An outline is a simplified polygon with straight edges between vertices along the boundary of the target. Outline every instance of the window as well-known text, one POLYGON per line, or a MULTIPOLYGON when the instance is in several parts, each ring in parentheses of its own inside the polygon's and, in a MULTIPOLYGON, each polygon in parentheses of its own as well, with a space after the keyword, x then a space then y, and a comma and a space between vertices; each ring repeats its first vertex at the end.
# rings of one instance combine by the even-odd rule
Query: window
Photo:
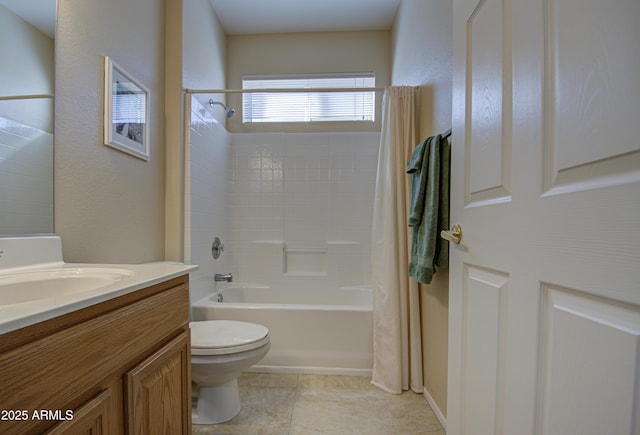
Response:
POLYGON ((374 73, 355 73, 353 74, 312 74, 288 76, 243 76, 243 90, 259 90, 243 93, 243 123, 313 122, 334 121, 358 121, 373 122, 375 110, 375 91, 357 91, 356 88, 372 88, 376 85, 374 73), (262 89, 269 90, 293 89, 297 91, 272 91, 258 92, 262 89), (324 92, 320 89, 332 89, 324 92), (309 89, 308 93, 303 89, 309 89), (334 89, 346 89, 342 91, 334 89))

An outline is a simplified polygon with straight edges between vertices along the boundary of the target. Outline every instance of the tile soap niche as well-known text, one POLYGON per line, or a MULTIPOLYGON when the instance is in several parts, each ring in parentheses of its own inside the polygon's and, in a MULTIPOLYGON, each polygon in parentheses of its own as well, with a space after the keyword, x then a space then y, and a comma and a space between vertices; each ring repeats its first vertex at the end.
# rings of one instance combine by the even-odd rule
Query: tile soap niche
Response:
POLYGON ((317 248, 290 248, 285 244, 283 247, 283 273, 288 275, 309 276, 326 276, 328 269, 328 249, 319 247, 317 248))

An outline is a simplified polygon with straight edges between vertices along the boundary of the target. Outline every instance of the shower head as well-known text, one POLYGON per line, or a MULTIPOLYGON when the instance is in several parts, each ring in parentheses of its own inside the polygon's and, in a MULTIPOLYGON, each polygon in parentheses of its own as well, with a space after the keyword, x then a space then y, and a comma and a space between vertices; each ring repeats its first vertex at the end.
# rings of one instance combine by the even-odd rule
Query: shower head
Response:
POLYGON ((222 106, 225 111, 227 119, 228 118, 232 118, 235 114, 235 109, 231 108, 228 108, 227 106, 220 102, 214 101, 210 98, 209 103, 210 107, 214 108, 214 105, 218 105, 222 106))

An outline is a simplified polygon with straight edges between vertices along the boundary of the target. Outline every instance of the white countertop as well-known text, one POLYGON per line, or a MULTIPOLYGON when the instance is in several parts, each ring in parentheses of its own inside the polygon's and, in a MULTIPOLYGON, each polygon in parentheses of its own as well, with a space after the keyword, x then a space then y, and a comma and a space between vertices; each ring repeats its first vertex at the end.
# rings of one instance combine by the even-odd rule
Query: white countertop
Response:
MULTIPOLYGON (((114 283, 88 291, 65 295, 61 297, 53 296, 49 298, 27 302, 8 305, 0 305, 0 335, 12 331, 118 297, 185 274, 198 268, 197 267, 174 262, 159 262, 140 264, 95 264, 54 262, 26 268, 20 268, 20 272, 53 269, 98 268, 106 268, 125 269, 132 272, 131 276, 126 276, 114 283)), ((4 273, 10 272, 6 269, 4 273)), ((0 274, 4 272, 0 269, 0 274)))

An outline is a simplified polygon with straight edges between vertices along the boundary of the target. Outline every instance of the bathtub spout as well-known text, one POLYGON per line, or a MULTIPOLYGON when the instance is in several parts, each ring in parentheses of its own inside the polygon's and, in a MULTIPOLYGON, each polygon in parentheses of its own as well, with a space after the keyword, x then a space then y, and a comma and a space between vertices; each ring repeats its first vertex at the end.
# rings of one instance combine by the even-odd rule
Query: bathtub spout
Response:
POLYGON ((228 282, 232 282, 232 280, 233 278, 231 273, 227 274, 215 274, 214 276, 214 280, 217 282, 224 281, 228 282))

